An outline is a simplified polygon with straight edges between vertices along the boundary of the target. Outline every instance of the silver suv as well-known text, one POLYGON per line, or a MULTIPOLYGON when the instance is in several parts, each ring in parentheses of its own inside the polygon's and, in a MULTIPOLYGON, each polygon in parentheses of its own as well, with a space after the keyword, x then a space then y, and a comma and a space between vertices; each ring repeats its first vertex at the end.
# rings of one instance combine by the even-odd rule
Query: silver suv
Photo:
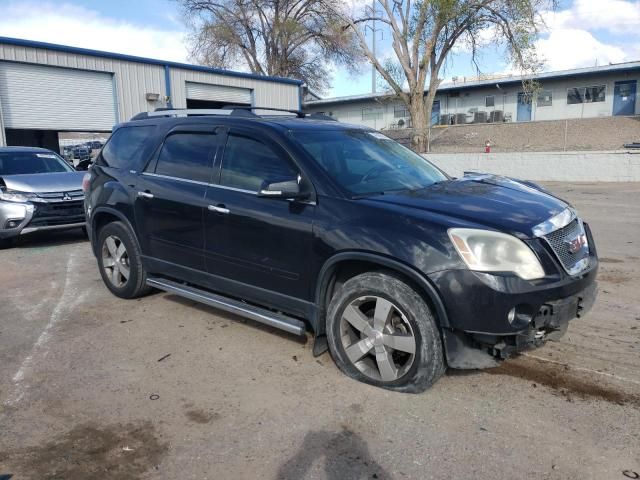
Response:
POLYGON ((84 228, 85 216, 83 206, 84 195, 82 188, 83 172, 77 172, 57 154, 47 149, 28 147, 1 147, 0 152, 0 249, 10 246, 14 238, 32 232, 43 230, 55 230, 77 228, 84 228))

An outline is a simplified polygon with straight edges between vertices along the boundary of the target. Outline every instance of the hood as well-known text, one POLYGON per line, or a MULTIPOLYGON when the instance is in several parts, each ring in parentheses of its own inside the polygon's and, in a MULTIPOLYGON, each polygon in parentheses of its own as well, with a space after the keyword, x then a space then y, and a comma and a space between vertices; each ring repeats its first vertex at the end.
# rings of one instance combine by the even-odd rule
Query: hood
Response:
POLYGON ((85 172, 61 172, 59 173, 29 174, 19 175, 8 175, 0 176, 0 179, 5 183, 7 189, 21 192, 34 193, 57 192, 67 192, 82 189, 82 180, 85 172))
POLYGON ((492 175, 475 175, 438 183, 427 188, 411 192, 388 194, 371 198, 372 201, 399 205, 437 213, 486 226, 494 229, 511 233, 521 237, 533 237, 533 227, 560 213, 568 207, 567 203, 537 188, 509 178, 492 175))

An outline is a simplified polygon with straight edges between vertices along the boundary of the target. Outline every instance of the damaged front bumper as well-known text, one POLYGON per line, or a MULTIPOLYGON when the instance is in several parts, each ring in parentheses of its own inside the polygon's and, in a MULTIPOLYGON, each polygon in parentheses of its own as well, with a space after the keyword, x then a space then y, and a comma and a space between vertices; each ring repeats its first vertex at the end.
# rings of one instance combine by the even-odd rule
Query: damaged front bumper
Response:
POLYGON ((54 202, 27 202, 23 203, 0 201, 0 240, 13 238, 33 232, 47 230, 59 230, 85 227, 84 211, 82 207, 82 199, 74 201, 54 202))
POLYGON ((581 318, 593 307, 597 294, 597 284, 595 281, 583 290, 573 295, 558 300, 545 302, 531 320, 527 328, 514 334, 503 335, 499 334, 450 330, 443 330, 443 336, 449 368, 470 369, 489 368, 499 365, 500 361, 516 353, 539 347, 544 344, 547 340, 556 341, 566 333, 570 321, 575 318, 581 318))

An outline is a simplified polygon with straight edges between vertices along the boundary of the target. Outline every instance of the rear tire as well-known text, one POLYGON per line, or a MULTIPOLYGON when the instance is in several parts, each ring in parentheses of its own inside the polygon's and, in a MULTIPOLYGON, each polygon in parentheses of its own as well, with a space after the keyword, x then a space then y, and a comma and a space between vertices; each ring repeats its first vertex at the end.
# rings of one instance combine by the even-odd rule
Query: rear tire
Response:
POLYGON ((121 298, 128 299, 137 298, 148 294, 152 288, 146 285, 147 276, 141 261, 140 251, 136 240, 129 228, 122 222, 117 221, 105 225, 98 233, 98 262, 101 276, 108 289, 115 295, 121 298))
POLYGON ((327 316, 327 338, 331 354, 336 364, 345 374, 357 380, 394 391, 416 393, 426 390, 438 380, 445 370, 442 341, 433 313, 423 298, 401 278, 390 272, 368 272, 349 279, 335 294, 330 303, 327 316))

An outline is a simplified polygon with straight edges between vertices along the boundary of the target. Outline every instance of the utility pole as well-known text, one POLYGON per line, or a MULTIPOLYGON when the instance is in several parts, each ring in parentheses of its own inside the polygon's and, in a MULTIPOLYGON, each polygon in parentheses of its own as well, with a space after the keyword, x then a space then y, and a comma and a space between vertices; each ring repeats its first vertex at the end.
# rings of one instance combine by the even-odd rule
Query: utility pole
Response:
MULTIPOLYGON (((375 8, 375 1, 377 0, 372 0, 372 10, 373 14, 372 27, 372 50, 374 58, 376 58, 376 31, 375 8)), ((372 93, 376 94, 376 69, 373 63, 371 67, 372 71, 372 93)))
MULTIPOLYGON (((365 36, 367 29, 371 31, 372 39, 372 53, 374 58, 376 58, 376 45, 377 41, 376 37, 378 32, 384 33, 381 29, 376 29, 376 0, 372 0, 371 6, 366 8, 366 12, 371 18, 371 25, 365 25, 365 36)), ((372 62, 371 70, 372 82, 372 93, 376 93, 376 83, 377 78, 376 73, 376 69, 372 62)))

